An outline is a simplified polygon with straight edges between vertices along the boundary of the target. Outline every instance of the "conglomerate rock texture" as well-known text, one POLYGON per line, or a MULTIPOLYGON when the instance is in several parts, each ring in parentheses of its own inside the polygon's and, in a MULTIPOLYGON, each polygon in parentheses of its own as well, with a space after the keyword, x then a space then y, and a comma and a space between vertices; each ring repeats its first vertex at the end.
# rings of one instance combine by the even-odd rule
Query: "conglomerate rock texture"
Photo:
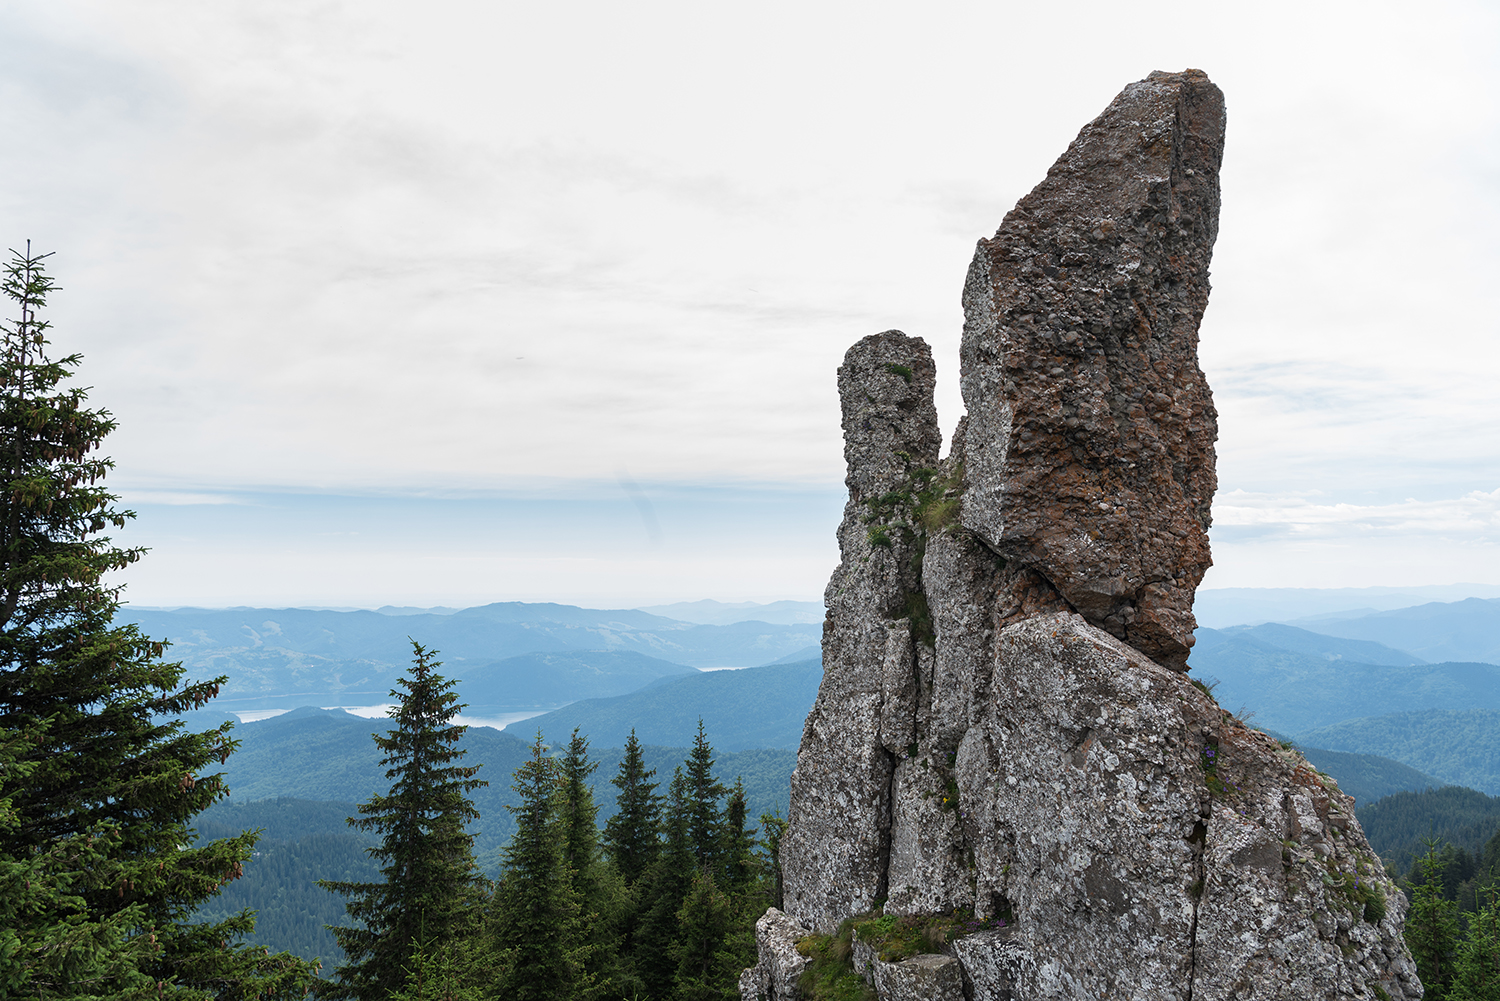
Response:
POLYGON ((1097 119, 1087 125, 1041 183, 1007 215, 993 238, 979 242, 964 290, 965 323, 961 360, 969 492, 962 521, 1000 555, 1037 568, 1084 617, 1169 666, 1182 667, 1193 639, 1193 593, 1211 562, 1206 534, 1215 484, 1216 414, 1196 355, 1198 329, 1209 294, 1208 267, 1217 231, 1225 117, 1222 93, 1199 71, 1157 73, 1126 88, 1097 119))
POLYGON ((1201 72, 1154 75, 1127 88, 980 249, 965 292, 964 391, 969 408, 944 459, 932 397, 936 371, 925 342, 888 330, 851 347, 839 372, 850 496, 839 532, 842 561, 827 588, 823 683, 804 730, 781 855, 786 899, 757 925, 761 961, 740 980, 745 1000, 798 998, 799 939, 873 910, 907 917, 965 912, 987 926, 928 955, 887 963, 859 940, 853 951, 881 998, 1044 999, 1412 999, 1423 993, 1400 933, 1407 903, 1367 844, 1348 798, 1294 752, 1228 714, 1184 673, 1193 591, 1209 561, 1205 531, 1214 485, 1214 411, 1195 353, 1216 220, 1223 98, 1201 72))

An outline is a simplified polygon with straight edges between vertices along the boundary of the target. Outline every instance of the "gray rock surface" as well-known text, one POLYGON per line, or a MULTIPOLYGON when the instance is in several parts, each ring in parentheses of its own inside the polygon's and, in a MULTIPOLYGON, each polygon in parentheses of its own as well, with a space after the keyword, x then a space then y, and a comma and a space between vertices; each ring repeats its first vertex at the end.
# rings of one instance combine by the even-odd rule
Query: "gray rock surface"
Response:
POLYGON ((962 520, 998 553, 1037 570, 1084 616, 1169 666, 1182 667, 1193 639, 1193 593, 1211 562, 1206 534, 1215 484, 1216 413, 1196 353, 1198 327, 1209 297, 1208 268, 1218 226, 1219 182, 1225 122, 1223 96, 1201 71, 1158 73, 1128 87, 1082 132, 1037 187, 1008 214, 993 238, 980 241, 966 284, 962 370, 969 486, 962 520))
POLYGON ((961 910, 1006 924, 949 941, 943 955, 886 964, 855 944, 882 998, 1182 1000, 1416 999, 1423 994, 1401 932, 1407 904, 1367 844, 1349 799, 1294 752, 1228 714, 1182 672, 1193 590, 1207 565, 1207 509, 1213 492, 1213 413, 1194 348, 1214 227, 1223 99, 1202 74, 1189 72, 1134 83, 1095 121, 976 259, 966 294, 965 395, 970 407, 948 458, 939 460, 931 359, 923 342, 889 331, 854 345, 839 372, 850 496, 839 532, 842 561, 827 590, 823 684, 803 734, 782 850, 786 914, 762 920, 761 962, 743 983, 770 984, 801 929, 832 935, 843 920, 882 906, 886 915, 936 915, 961 910), (1079 233, 1088 219, 1093 258, 1048 260, 1039 249, 1079 233), (1051 310, 1016 314, 1027 295, 1051 310))
POLYGON ((874 983, 878 996, 884 1001, 965 1001, 961 966, 955 958, 939 954, 923 954, 898 962, 875 962, 874 983))
POLYGON ((941 439, 932 398, 936 371, 927 345, 896 330, 866 337, 848 351, 839 372, 849 496, 839 534, 842 561, 824 594, 828 610, 823 642, 823 682, 805 725, 791 792, 807 814, 823 818, 816 831, 805 824, 789 827, 782 846, 785 883, 798 887, 797 920, 815 927, 835 927, 844 916, 870 909, 886 890, 892 755, 881 739, 908 740, 916 706, 915 671, 920 645, 911 638, 908 601, 918 590, 917 538, 909 527, 910 505, 890 496, 908 490, 912 470, 936 466, 941 439))
POLYGON ((808 960, 797 952, 795 944, 809 933, 776 908, 770 908, 756 923, 758 964, 743 971, 739 983, 741 997, 747 1001, 793 1001, 802 997, 796 986, 808 960))
POLYGON ((983 931, 958 939, 954 944, 954 951, 963 969, 967 999, 971 1001, 1018 1001, 1023 985, 1035 980, 1034 964, 1029 953, 1023 946, 1011 941, 1010 931, 983 931))

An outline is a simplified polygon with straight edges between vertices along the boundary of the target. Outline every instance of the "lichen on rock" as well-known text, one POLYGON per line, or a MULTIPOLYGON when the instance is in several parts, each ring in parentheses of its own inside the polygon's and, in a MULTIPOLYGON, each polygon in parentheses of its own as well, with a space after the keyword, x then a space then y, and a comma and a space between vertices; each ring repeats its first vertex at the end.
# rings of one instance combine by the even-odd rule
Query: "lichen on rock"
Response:
POLYGON ((1215 410, 1195 354, 1217 221, 1223 97, 1201 72, 1159 73, 1126 88, 978 250, 964 291, 966 319, 961 369, 967 412, 944 459, 932 399, 936 372, 926 343, 893 330, 857 342, 839 370, 849 498, 838 534, 842 559, 827 588, 823 682, 803 733, 781 852, 786 913, 771 910, 757 926, 761 960, 740 981, 744 999, 796 998, 806 962, 795 946, 856 930, 849 952, 882 998, 1050 999, 1419 998, 1422 990, 1400 932, 1407 903, 1368 847, 1348 798, 1297 754, 1227 713, 1185 675, 1194 591, 1210 561, 1206 532, 1214 485, 1215 410), (856 934, 899 920, 932 932, 921 952, 881 950, 856 934), (973 920, 972 934, 944 935, 960 914, 973 920))

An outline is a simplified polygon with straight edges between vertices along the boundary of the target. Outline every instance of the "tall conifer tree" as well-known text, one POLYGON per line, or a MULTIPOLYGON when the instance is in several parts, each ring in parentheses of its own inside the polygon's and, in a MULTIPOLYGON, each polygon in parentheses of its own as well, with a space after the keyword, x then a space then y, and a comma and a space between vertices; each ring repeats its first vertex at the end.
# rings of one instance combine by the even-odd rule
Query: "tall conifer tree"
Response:
POLYGON ((1404 928, 1404 936, 1416 962, 1426 998, 1442 1001, 1452 978, 1455 954, 1460 938, 1456 902, 1443 898, 1443 880, 1445 865, 1439 854, 1436 840, 1427 842, 1427 852, 1416 861, 1423 881, 1415 890, 1404 928))
POLYGON ((675 1001, 729 1001, 738 994, 737 979, 739 972, 748 964, 728 946, 733 929, 735 907, 731 899, 716 883, 707 869, 700 866, 695 870, 689 890, 677 915, 680 932, 671 950, 676 963, 672 996, 675 1001))
POLYGON ((300 995, 312 974, 303 961, 234 944, 254 926, 249 911, 210 926, 191 922, 196 907, 241 873, 256 838, 251 834, 194 845, 188 820, 228 793, 221 775, 211 771, 235 748, 228 726, 192 734, 175 717, 210 700, 224 679, 184 684, 182 666, 161 660, 165 646, 116 621, 121 588, 104 585, 103 576, 136 562, 143 550, 117 548, 101 533, 133 517, 101 483, 114 464, 95 452, 116 425, 108 411, 87 408, 85 388, 65 385, 82 358, 75 354, 53 361, 47 355, 49 324, 39 315, 55 285, 29 247, 6 263, 0 288, 15 314, 0 326, 0 739, 8 759, 0 779, 0 880, 19 880, 24 899, 10 898, 0 957, 0 991, 20 996, 185 998, 300 995))
POLYGON ((700 717, 690 756, 684 764, 686 781, 688 837, 697 862, 713 871, 717 870, 722 859, 724 818, 720 802, 726 794, 726 788, 714 775, 714 751, 708 740, 703 722, 700 717))
POLYGON ((660 822, 662 797, 655 792, 659 784, 649 781, 655 774, 655 770, 645 768, 641 746, 632 727, 626 745, 619 772, 610 782, 618 788, 616 813, 607 821, 603 839, 605 849, 628 885, 633 886, 656 859, 660 850, 660 822))
POLYGON ((648 998, 667 998, 671 995, 678 959, 674 951, 680 933, 678 914, 689 892, 698 866, 691 837, 691 808, 688 779, 679 765, 669 785, 662 819, 663 841, 660 853, 640 881, 638 889, 640 919, 634 935, 633 964, 635 974, 645 986, 648 998))
POLYGON ((721 887, 734 894, 744 893, 750 888, 760 868, 755 854, 756 842, 754 829, 746 827, 748 807, 742 779, 738 776, 729 791, 722 824, 721 887))
POLYGON ((359 926, 331 928, 348 961, 336 970, 336 979, 319 985, 320 996, 379 1001, 404 988, 416 954, 472 933, 481 913, 483 880, 476 867, 466 823, 480 816, 467 794, 488 783, 474 777, 479 767, 457 764, 466 752, 456 746, 467 728, 451 722, 461 709, 452 681, 436 673, 435 654, 413 641, 414 664, 391 693, 398 703, 391 712, 397 728, 373 739, 384 753, 391 790, 358 806, 359 817, 348 820, 354 828, 383 834, 381 845, 367 850, 381 864, 382 881, 365 883, 321 881, 319 885, 351 898, 345 908, 359 926))
POLYGON ((590 992, 585 968, 590 950, 580 944, 580 904, 566 862, 558 805, 558 763, 547 755, 542 735, 538 730, 529 759, 516 770, 513 788, 521 798, 520 806, 509 807, 518 827, 509 845, 503 851, 503 871, 493 900, 490 925, 498 959, 497 996, 520 1001, 568 1001, 590 992))
POLYGON ((596 867, 598 852, 597 808, 587 779, 599 766, 589 759, 588 739, 575 727, 559 769, 560 817, 564 842, 564 863, 571 871, 575 889, 586 902, 592 891, 591 882, 597 878, 596 867))
POLYGON ((1451 987, 1448 994, 1449 1001, 1494 1001, 1500 997, 1500 903, 1492 886, 1489 898, 1470 919, 1467 937, 1458 947, 1451 987))
POLYGON ((599 766, 589 759, 589 740, 575 727, 565 753, 559 761, 559 811, 564 840, 564 864, 567 868, 582 917, 581 942, 587 947, 586 972, 596 992, 607 992, 621 980, 621 929, 628 917, 627 892, 618 872, 606 862, 601 852, 596 808, 588 778, 599 766))

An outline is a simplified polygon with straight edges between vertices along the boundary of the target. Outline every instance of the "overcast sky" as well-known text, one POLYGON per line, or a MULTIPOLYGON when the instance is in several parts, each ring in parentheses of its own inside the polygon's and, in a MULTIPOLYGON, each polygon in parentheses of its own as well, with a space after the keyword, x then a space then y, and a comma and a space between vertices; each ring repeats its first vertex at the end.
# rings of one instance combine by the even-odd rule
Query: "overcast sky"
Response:
POLYGON ((82 378, 118 419, 115 485, 142 516, 126 538, 155 550, 127 576, 137 604, 470 604, 506 598, 616 604, 817 597, 833 565, 843 477, 834 371, 847 347, 863 335, 896 326, 934 345, 945 431, 958 421, 959 292, 972 250, 1122 86, 1156 69, 1202 68, 1225 90, 1229 114, 1221 226, 1201 352, 1221 416, 1212 587, 1500 583, 1500 238, 1500 17, 1494 4, 811 3, 99 2, 0 5, 0 239, 53 250, 55 348, 86 354, 82 378))

